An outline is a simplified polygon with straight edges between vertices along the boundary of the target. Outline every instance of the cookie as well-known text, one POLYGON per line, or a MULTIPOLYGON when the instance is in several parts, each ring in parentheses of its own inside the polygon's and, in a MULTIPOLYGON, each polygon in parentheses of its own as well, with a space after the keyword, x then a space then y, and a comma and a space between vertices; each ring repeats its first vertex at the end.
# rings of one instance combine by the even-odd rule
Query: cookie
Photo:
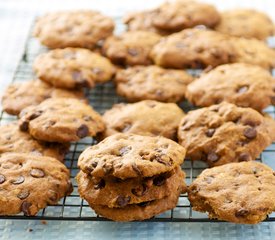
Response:
POLYGON ((163 38, 159 43, 154 46, 150 54, 155 63, 160 66, 170 68, 200 68, 205 67, 210 65, 215 66, 220 65, 225 63, 229 63, 233 61, 235 56, 235 49, 232 43, 228 40, 231 38, 226 35, 210 30, 194 28, 195 29, 187 29, 182 31, 163 38))
POLYGON ((185 97, 186 86, 193 80, 192 76, 181 70, 166 69, 156 66, 137 66, 118 71, 116 75, 115 80, 117 87, 117 93, 125 98, 131 102, 139 101, 147 99, 160 101, 163 102, 178 102, 184 99, 185 97))
POLYGON ((34 155, 19 153, 11 153, 0 156, 0 184, 1 188, 0 195, 0 215, 11 215, 23 212, 24 215, 31 216, 35 215, 39 210, 44 208, 48 205, 52 205, 57 204, 60 199, 72 192, 72 185, 70 181, 70 175, 68 169, 61 163, 55 159, 50 157, 34 156, 34 155))
POLYGON ((122 180, 116 178, 98 179, 93 178, 81 171, 77 174, 78 189, 80 196, 86 200, 89 204, 106 206, 109 208, 119 208, 124 207, 125 204, 129 205, 142 203, 164 198, 177 192, 178 186, 182 186, 184 193, 186 189, 184 182, 185 175, 179 166, 174 170, 147 178, 134 178, 122 180))
POLYGON ((224 102, 220 104, 191 111, 183 117, 178 130, 178 139, 181 145, 185 147, 187 150, 186 156, 192 160, 201 160, 207 162, 210 167, 233 162, 247 161, 256 159, 264 149, 272 143, 272 139, 274 135, 270 131, 275 128, 270 128, 271 122, 255 110, 250 108, 241 108, 229 103, 224 102))
POLYGON ((110 61, 106 58, 102 56, 87 49, 73 48, 66 48, 64 49, 56 49, 40 55, 36 58, 33 66, 34 70, 39 78, 44 81, 56 87, 71 89, 73 88, 86 87, 90 88, 94 87, 95 83, 100 83, 105 82, 110 80, 115 72, 115 68, 110 61))
POLYGON ((211 28, 215 26, 220 20, 220 15, 216 8, 212 5, 195 1, 189 0, 179 0, 172 2, 166 2, 157 8, 157 12, 154 16, 153 21, 153 25, 159 29, 162 29, 168 31, 177 31, 182 30, 186 28, 191 28, 198 25, 204 25, 211 28))
POLYGON ((112 36, 107 39, 106 40, 103 46, 103 52, 110 60, 116 64, 123 65, 149 65, 153 63, 149 56, 150 51, 153 46, 159 41, 161 37, 157 34, 152 32, 140 31, 131 31, 129 32, 125 32, 118 36, 112 36))
POLYGON ((172 194, 164 198, 148 202, 144 202, 139 204, 132 204, 122 208, 110 208, 106 206, 90 204, 90 206, 94 209, 96 213, 102 216, 115 221, 123 221, 123 222, 127 221, 142 220, 149 219, 156 215, 176 207, 181 190, 181 187, 178 187, 178 190, 172 194))
POLYGON ((204 170, 199 176, 191 185, 188 190, 188 197, 194 210, 202 212, 208 212, 209 217, 236 223, 255 224, 262 221, 273 211, 275 211, 275 172, 270 168, 264 164, 254 161, 249 162, 235 163, 204 170))
POLYGON ((239 37, 251 38, 255 38, 260 40, 264 40, 268 37, 274 34, 274 26, 272 20, 265 13, 252 9, 235 9, 231 10, 227 10, 221 14, 221 22, 217 25, 215 29, 220 32, 234 36, 239 37))
POLYGON ((172 140, 176 140, 177 136, 177 129, 181 119, 183 117, 184 113, 176 104, 172 103, 162 103, 155 101, 150 100, 146 100, 132 104, 123 104, 123 103, 114 105, 111 109, 106 111, 103 116, 103 121, 105 122, 106 128, 102 135, 105 137, 118 133, 131 133, 140 135, 157 136, 161 136, 172 139, 172 140))
POLYGON ((64 142, 77 141, 88 136, 95 136, 99 132, 103 131, 105 127, 101 117, 97 112, 95 112, 91 106, 76 99, 58 98, 51 98, 53 99, 48 99, 36 106, 29 107, 23 110, 20 114, 19 126, 22 131, 28 131, 30 135, 39 140, 50 142, 64 142))
POLYGON ((159 137, 143 136, 131 134, 115 134, 105 139, 98 144, 88 148, 79 156, 78 163, 79 168, 86 173, 96 178, 102 178, 110 175, 122 179, 132 178, 141 176, 145 177, 149 177, 166 172, 170 171, 183 162, 185 154, 185 149, 175 142, 163 137, 159 137))
POLYGON ((208 72, 203 74, 195 81, 188 85, 186 93, 186 98, 192 103, 197 106, 210 106, 225 101, 229 102, 241 107, 250 107, 255 109, 261 111, 269 105, 271 104, 272 98, 275 98, 275 94, 272 89, 272 84, 274 81, 271 74, 261 67, 253 65, 241 63, 237 63, 233 64, 229 64, 220 66, 208 72))
POLYGON ((43 16, 38 19, 35 25, 33 36, 37 37, 42 44, 50 48, 57 48, 76 47, 87 48, 91 49, 95 48, 99 41, 104 39, 111 35, 114 29, 114 21, 109 17, 105 16, 100 13, 96 11, 86 10, 77 10, 73 11, 64 11, 49 13, 43 16))
POLYGON ((0 155, 11 152, 16 153, 27 153, 36 156, 46 156, 54 158, 60 160, 58 161, 63 161, 66 153, 69 151, 69 144, 49 143, 41 141, 38 141, 34 139, 27 133, 20 131, 17 122, 13 122, 6 125, 0 126, 0 155))
POLYGON ((275 67, 275 50, 268 47, 268 45, 260 40, 254 39, 236 38, 232 37, 230 41, 234 46, 237 51, 234 62, 238 62, 247 63, 260 66, 266 69, 270 70, 275 67))
POLYGON ((8 86, 4 93, 2 97, 2 102, 3 110, 8 113, 12 115, 18 115, 25 108, 29 106, 34 106, 39 104, 46 99, 59 97, 72 98, 84 99, 84 95, 82 91, 78 90, 72 91, 67 90, 58 88, 55 88, 48 84, 39 80, 31 80, 33 81, 19 82, 13 83, 8 86))

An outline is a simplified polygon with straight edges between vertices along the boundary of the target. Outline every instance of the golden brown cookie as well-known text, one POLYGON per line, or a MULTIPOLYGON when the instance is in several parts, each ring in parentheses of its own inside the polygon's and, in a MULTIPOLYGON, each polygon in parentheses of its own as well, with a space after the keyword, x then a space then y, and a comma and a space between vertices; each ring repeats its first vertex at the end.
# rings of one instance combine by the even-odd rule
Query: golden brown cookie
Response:
POLYGON ((117 87, 117 93, 125 98, 131 102, 139 101, 148 99, 153 100, 164 102, 178 102, 184 99, 185 95, 186 87, 193 79, 192 76, 181 70, 167 69, 152 65, 153 66, 137 66, 118 71, 116 75, 115 80, 117 87))
POLYGON ((234 36, 239 37, 251 38, 255 38, 260 40, 264 40, 268 37, 274 34, 274 25, 271 19, 265 13, 252 9, 235 9, 231 10, 224 11, 221 15, 221 22, 217 25, 215 29, 220 32, 234 36))
POLYGON ((161 136, 176 140, 177 136, 177 129, 181 119, 183 117, 184 113, 176 104, 172 103, 162 103, 155 101, 150 100, 146 100, 132 104, 123 104, 123 103, 114 105, 111 109, 106 111, 103 116, 103 121, 105 122, 106 128, 102 135, 105 137, 118 133, 130 133, 142 135, 155 136, 161 136))
POLYGON ((275 172, 270 168, 264 164, 254 161, 249 162, 233 163, 204 170, 194 182, 190 185, 188 192, 188 197, 194 210, 208 213, 209 217, 236 223, 255 224, 262 221, 273 211, 275 211, 275 172))
POLYGON ((34 70, 39 78, 44 81, 56 87, 67 88, 69 89, 81 87, 87 87, 89 88, 94 87, 95 83, 99 83, 109 81, 115 73, 115 68, 111 62, 106 58, 87 49, 75 48, 66 48, 64 49, 56 49, 40 55, 36 58, 33 66, 34 70))
POLYGON ((143 136, 131 134, 115 134, 105 139, 99 143, 86 149, 80 156, 78 160, 78 165, 81 170, 97 178, 101 178, 111 176, 123 179, 138 177, 149 177, 166 172, 170 171, 183 162, 185 154, 185 149, 174 141, 163 137, 157 137, 143 136))
POLYGON ((69 149, 69 144, 50 143, 36 140, 31 137, 28 133, 23 132, 19 130, 18 122, 13 122, 6 125, 0 126, 0 155, 11 152, 16 153, 27 153, 36 156, 46 156, 58 159, 59 161, 63 161, 65 156, 69 149))
POLYGON ((159 43, 154 46, 151 52, 151 56, 157 65, 169 68, 184 68, 188 67, 195 68, 200 68, 205 67, 210 65, 215 66, 234 61, 236 51, 233 45, 229 40, 231 38, 226 35, 210 30, 194 28, 195 29, 187 29, 182 31, 178 33, 173 34, 163 38, 159 43))
POLYGON ((52 205, 57 204, 60 199, 65 196, 70 194, 72 191, 72 185, 70 181, 70 176, 69 172, 64 165, 55 159, 50 157, 34 156, 34 155, 19 153, 8 153, 10 154, 5 154, 0 157, 0 215, 11 215, 23 212, 24 215, 31 216, 35 215, 39 210, 44 208, 48 205, 52 205))
POLYGON ((108 38, 105 42, 103 46, 103 53, 113 62, 117 64, 124 65, 148 65, 153 64, 149 56, 152 47, 159 41, 161 37, 157 34, 152 32, 140 31, 131 31, 129 32, 125 32, 118 36, 112 36, 108 38))
POLYGON ((20 114, 19 126, 22 131, 28 131, 30 135, 37 139, 49 142, 64 142, 77 141, 82 138, 89 136, 95 136, 99 132, 103 131, 105 127, 101 117, 97 112, 95 112, 91 106, 76 99, 58 98, 51 98, 53 99, 48 99, 36 106, 25 108, 20 114))
POLYGON ((10 114, 14 115, 18 115, 23 109, 29 106, 34 106, 39 104, 46 99, 51 98, 63 97, 68 98, 73 98, 84 99, 83 91, 78 90, 72 91, 67 90, 59 88, 55 88, 51 85, 46 83, 39 80, 31 80, 33 81, 19 82, 13 83, 8 86, 4 93, 2 97, 2 102, 3 110, 10 114))
MULTIPOLYGON (((209 166, 215 166, 233 162, 248 161, 256 159, 263 150, 272 143, 272 139, 275 134, 270 132, 274 127, 270 128, 271 121, 267 121, 266 118, 256 111, 250 108, 241 108, 229 103, 224 102, 220 104, 188 112, 183 118, 179 126, 178 133, 178 139, 181 145, 187 149, 187 153, 186 156, 192 160, 201 160, 207 162, 209 166)), ((275 122, 271 123, 275 126, 275 122)))
POLYGON ((274 80, 269 72, 258 66, 241 63, 237 63, 233 64, 228 64, 216 67, 216 68, 206 73, 202 74, 199 78, 188 85, 186 93, 186 98, 196 106, 209 106, 225 101, 236 104, 237 106, 244 107, 250 107, 255 109, 261 111, 269 105, 271 104, 271 100, 275 97, 275 94, 272 89, 273 82, 274 80))
POLYGON ((114 21, 109 17, 105 16, 100 13, 96 11, 86 10, 76 10, 72 11, 64 11, 49 13, 39 18, 36 23, 33 35, 38 38, 40 42, 50 48, 80 47, 92 49, 95 48, 99 41, 102 40, 111 35, 114 29, 114 21))

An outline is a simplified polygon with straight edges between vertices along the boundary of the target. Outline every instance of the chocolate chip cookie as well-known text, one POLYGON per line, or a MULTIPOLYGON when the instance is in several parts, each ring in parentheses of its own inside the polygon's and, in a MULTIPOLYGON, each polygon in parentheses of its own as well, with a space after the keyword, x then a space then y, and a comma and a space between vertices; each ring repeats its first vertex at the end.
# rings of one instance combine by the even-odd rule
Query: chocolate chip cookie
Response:
POLYGON ((209 4, 199 2, 191 0, 179 0, 171 2, 166 2, 157 8, 157 12, 154 16, 153 20, 153 24, 156 28, 171 31, 178 31, 187 28, 191 28, 197 25, 204 25, 211 28, 215 26, 220 20, 220 15, 214 6, 209 4))
POLYGON ((1 189, 0 194, 0 215, 11 215, 23 212, 24 215, 31 216, 35 215, 39 210, 44 208, 48 205, 52 205, 57 204, 60 199, 72 192, 72 185, 70 181, 70 176, 69 172, 64 165, 55 159, 49 157, 35 156, 30 154, 16 153, 8 153, 10 154, 5 154, 0 157, 0 185, 1 189))
POLYGON ((229 41, 230 37, 224 34, 210 30, 194 28, 195 29, 187 29, 182 31, 163 38, 159 43, 154 46, 151 52, 151 56, 156 64, 160 66, 174 68, 200 68, 205 67, 209 65, 214 66, 221 65, 221 64, 233 62, 236 52, 232 42, 229 41))
POLYGON ((110 61, 106 58, 102 56, 87 49, 73 48, 67 48, 63 49, 56 49, 42 54, 37 57, 34 63, 34 70, 39 78, 44 81, 56 87, 67 88, 69 89, 83 87, 87 87, 89 88, 94 87, 95 83, 99 83, 109 81, 112 77, 115 72, 115 68, 110 61))
POLYGON ((273 211, 275 211, 275 172, 270 168, 264 164, 254 161, 249 162, 235 163, 204 170, 199 176, 191 185, 188 190, 188 197, 192 205, 194 210, 208 213, 209 217, 236 223, 255 224, 262 221, 273 211))
POLYGON ((182 110, 174 103, 162 103, 155 101, 150 100, 146 100, 132 104, 123 104, 123 103, 114 105, 112 108, 104 113, 103 117, 106 127, 105 131, 103 133, 103 137, 107 137, 114 134, 119 133, 132 133, 141 135, 156 136, 161 136, 176 140, 177 136, 177 129, 181 119, 184 114, 182 110))
POLYGON ((216 30, 223 33, 238 37, 252 38, 256 38, 260 40, 264 40, 268 37, 274 34, 274 25, 272 21, 265 13, 252 9, 234 9, 232 10, 227 10, 221 14, 221 19, 220 23, 216 26, 216 30))
POLYGON ((102 40, 111 35, 114 29, 114 21, 109 17, 105 16, 100 13, 96 11, 86 10, 76 10, 74 11, 64 11, 49 13, 39 18, 36 23, 34 30, 34 36, 38 38, 40 42, 50 48, 80 47, 92 49, 95 48, 99 41, 102 40))
POLYGON ((185 149, 174 141, 161 137, 142 136, 131 134, 115 134, 105 139, 97 145, 87 148, 80 156, 78 160, 78 165, 82 171, 89 174, 94 177, 101 178, 111 175, 118 178, 123 179, 138 177, 149 177, 166 172, 170 171, 183 162, 185 154, 185 149))
MULTIPOLYGON (((267 121, 266 118, 256 111, 250 108, 241 108, 229 103, 223 102, 223 103, 209 107, 199 109, 188 112, 183 118, 179 126, 178 133, 179 143, 187 149, 186 157, 195 160, 201 160, 207 162, 210 167, 233 162, 247 161, 256 159, 263 150, 272 143, 272 139, 274 135, 270 131, 275 128, 270 128, 271 121, 267 121)), ((273 120, 273 125, 275 124, 273 120)))
POLYGON ((185 95, 186 87, 193 79, 189 74, 182 70, 165 69, 157 66, 137 66, 121 70, 116 74, 115 81, 117 85, 117 93, 122 96, 126 98, 128 101, 133 102, 147 99, 160 101, 163 102, 178 102, 184 99, 185 95))
POLYGON ((18 82, 10 84, 3 94, 2 101, 3 110, 12 115, 18 115, 25 108, 29 106, 33 106, 39 104, 46 99, 59 97, 84 99, 84 95, 82 91, 79 90, 71 91, 59 88, 55 88, 49 84, 46 83, 39 80, 31 80, 33 81, 18 82))
POLYGON ((30 135, 37 139, 49 142, 64 142, 77 141, 82 138, 89 136, 95 136, 99 132, 103 131, 105 127, 101 117, 97 112, 95 112, 91 106, 76 99, 58 98, 51 98, 53 99, 48 99, 36 106, 29 107, 23 110, 20 114, 19 126, 22 131, 28 131, 30 135))
POLYGON ((188 85, 186 93, 186 98, 191 102, 197 106, 209 106, 225 101, 236 104, 237 106, 244 107, 250 107, 255 109, 261 111, 269 105, 270 105, 273 97, 275 100, 275 94, 272 89, 272 86, 274 81, 271 74, 261 67, 253 65, 241 63, 236 63, 234 64, 229 64, 220 66, 208 72, 203 74, 195 81, 188 85))
POLYGON ((153 64, 149 56, 152 47, 159 41, 161 37, 157 34, 152 32, 140 31, 131 31, 129 32, 125 32, 118 36, 112 36, 107 39, 106 40, 103 46, 103 53, 113 62, 120 65, 148 65, 153 64))
POLYGON ((81 197, 85 199, 89 204, 96 205, 104 205, 110 208, 118 208, 125 207, 124 204, 130 205, 142 203, 164 198, 177 192, 178 185, 183 187, 183 193, 186 189, 184 185, 184 180, 185 176, 184 173, 179 166, 169 172, 166 172, 152 177, 144 178, 134 178, 123 180, 116 178, 96 179, 81 171, 77 174, 78 190, 81 197))
POLYGON ((11 152, 16 153, 26 153, 37 156, 46 156, 58 159, 59 161, 63 161, 65 156, 69 149, 69 144, 49 143, 41 141, 38 141, 32 138, 28 133, 20 131, 17 122, 13 122, 6 125, 0 126, 0 155, 11 152))

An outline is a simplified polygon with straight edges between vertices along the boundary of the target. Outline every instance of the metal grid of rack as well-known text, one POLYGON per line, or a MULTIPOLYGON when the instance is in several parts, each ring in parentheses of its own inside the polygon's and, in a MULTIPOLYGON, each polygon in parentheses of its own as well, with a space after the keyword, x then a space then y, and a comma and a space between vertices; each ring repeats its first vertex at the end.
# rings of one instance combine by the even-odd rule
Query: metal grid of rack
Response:
MULTIPOLYGON (((24 220, 28 219, 53 220, 66 220, 97 221, 107 221, 107 219, 100 217, 91 209, 86 201, 81 199, 77 191, 77 185, 75 179, 75 177, 78 171, 77 164, 77 160, 80 153, 87 147, 97 143, 93 138, 86 138, 71 144, 70 151, 66 156, 65 161, 66 166, 71 170, 71 178, 74 188, 74 190, 72 194, 60 200, 58 204, 54 206, 49 206, 42 210, 35 216, 31 217, 27 217, 22 214, 11 216, 0 216, 0 219, 19 219, 24 220)), ((197 212, 192 210, 186 194, 181 194, 177 206, 172 210, 166 212, 146 221, 165 222, 215 222, 219 220, 208 219, 207 214, 197 212)), ((13 81, 27 81, 35 78, 32 69, 32 63, 36 56, 43 52, 47 51, 47 49, 43 47, 29 33, 29 35, 26 41, 25 49, 14 75, 13 81)), ((113 104, 125 101, 116 94, 113 82, 98 85, 93 89, 85 93, 90 103, 98 112, 102 113, 106 110, 111 108, 113 104)), ((186 174, 186 183, 189 184, 207 167, 204 163, 198 161, 193 162, 186 159, 182 167, 186 174)), ((274 143, 264 151, 257 160, 268 164, 275 152, 275 143, 274 143)), ((2 111, 0 117, 0 124, 3 125, 11 121, 16 120, 16 117, 7 114, 2 111)), ((186 112, 194 108, 187 102, 183 102, 179 105, 186 112)), ((265 112, 269 113, 274 119, 275 115, 275 107, 270 106, 265 112)), ((275 221, 275 214, 271 214, 265 221, 275 221)), ((197 75, 199 71, 190 71, 193 75, 197 75)))

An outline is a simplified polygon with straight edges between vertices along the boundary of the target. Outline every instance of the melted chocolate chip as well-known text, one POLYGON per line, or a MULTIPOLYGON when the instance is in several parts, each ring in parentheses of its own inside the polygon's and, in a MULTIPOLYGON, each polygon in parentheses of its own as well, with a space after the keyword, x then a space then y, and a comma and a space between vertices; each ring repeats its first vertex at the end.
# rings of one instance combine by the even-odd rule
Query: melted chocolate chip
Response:
POLYGON ((236 217, 246 217, 244 216, 248 215, 249 211, 245 209, 241 209, 235 212, 235 214, 236 217))
POLYGON ((163 160, 161 156, 157 155, 158 156, 153 156, 153 159, 151 160, 156 160, 158 162, 167 166, 171 166, 173 164, 167 161, 163 160))
POLYGON ((248 88, 248 86, 243 86, 241 87, 236 91, 240 94, 247 92, 248 88))
POLYGON ((30 175, 33 177, 38 178, 43 178, 45 175, 44 171, 40 169, 33 169, 30 171, 30 175))
POLYGON ((9 181, 13 184, 16 185, 23 183, 25 180, 26 179, 22 176, 19 176, 17 179, 9 181))
POLYGON ((6 180, 5 176, 1 174, 0 175, 0 184, 4 183, 6 180))
POLYGON ((143 207, 147 206, 153 201, 145 201, 147 202, 142 202, 137 204, 138 206, 143 207))
POLYGON ((32 204, 28 202, 24 201, 21 205, 21 210, 24 214, 24 215, 28 216, 32 213, 30 213, 30 208, 32 204))
POLYGON ((245 128, 243 132, 244 136, 249 139, 253 139, 257 136, 257 132, 255 128, 245 128))
POLYGON ((242 161, 250 161, 251 159, 250 155, 247 153, 242 153, 239 155, 239 159, 240 163, 242 161))
POLYGON ((119 149, 120 156, 122 156, 128 153, 132 148, 131 146, 124 146, 126 147, 121 147, 123 148, 119 149))
POLYGON ((133 165, 132 163, 132 168, 137 174, 138 175, 142 175, 142 172, 141 171, 136 164, 135 162, 133 165))
POLYGON ((29 122, 25 121, 22 122, 22 124, 21 122, 19 127, 21 131, 28 131, 29 126, 29 122))
POLYGON ((89 83, 88 83, 87 79, 83 78, 82 73, 77 71, 75 71, 72 73, 72 77, 75 81, 75 84, 77 88, 82 87, 89 87, 89 83))
POLYGON ((87 125, 83 124, 77 129, 77 131, 76 135, 80 138, 84 138, 84 137, 88 136, 89 132, 89 127, 88 129, 87 125))
POLYGON ((219 156, 214 152, 210 152, 207 156, 207 160, 214 163, 215 161, 216 163, 219 159, 219 156))
POLYGON ((153 184, 156 186, 160 186, 164 184, 167 178, 167 176, 162 174, 163 175, 160 175, 154 178, 153 180, 153 184))
POLYGON ((96 189, 101 189, 105 187, 105 183, 106 184, 104 179, 101 179, 94 187, 94 189, 98 190, 96 189))
POLYGON ((142 196, 146 193, 148 189, 146 185, 144 184, 141 185, 143 186, 140 186, 131 190, 132 193, 136 196, 140 197, 142 196))
POLYGON ((128 48, 128 51, 129 55, 133 56, 137 56, 138 55, 138 51, 135 49, 130 48, 129 50, 128 48))
POLYGON ((123 207, 124 207, 130 202, 131 198, 130 196, 121 196, 121 195, 117 197, 116 202, 118 205, 118 206, 123 207))
POLYGON ((207 130, 206 133, 207 138, 208 137, 212 137, 214 135, 215 131, 215 129, 211 128, 207 130))
POLYGON ((58 194, 55 192, 50 190, 50 194, 49 199, 52 203, 55 203, 58 199, 58 194))
POLYGON ((28 190, 24 190, 20 192, 17 196, 18 198, 22 200, 27 198, 29 195, 30 194, 28 190))

